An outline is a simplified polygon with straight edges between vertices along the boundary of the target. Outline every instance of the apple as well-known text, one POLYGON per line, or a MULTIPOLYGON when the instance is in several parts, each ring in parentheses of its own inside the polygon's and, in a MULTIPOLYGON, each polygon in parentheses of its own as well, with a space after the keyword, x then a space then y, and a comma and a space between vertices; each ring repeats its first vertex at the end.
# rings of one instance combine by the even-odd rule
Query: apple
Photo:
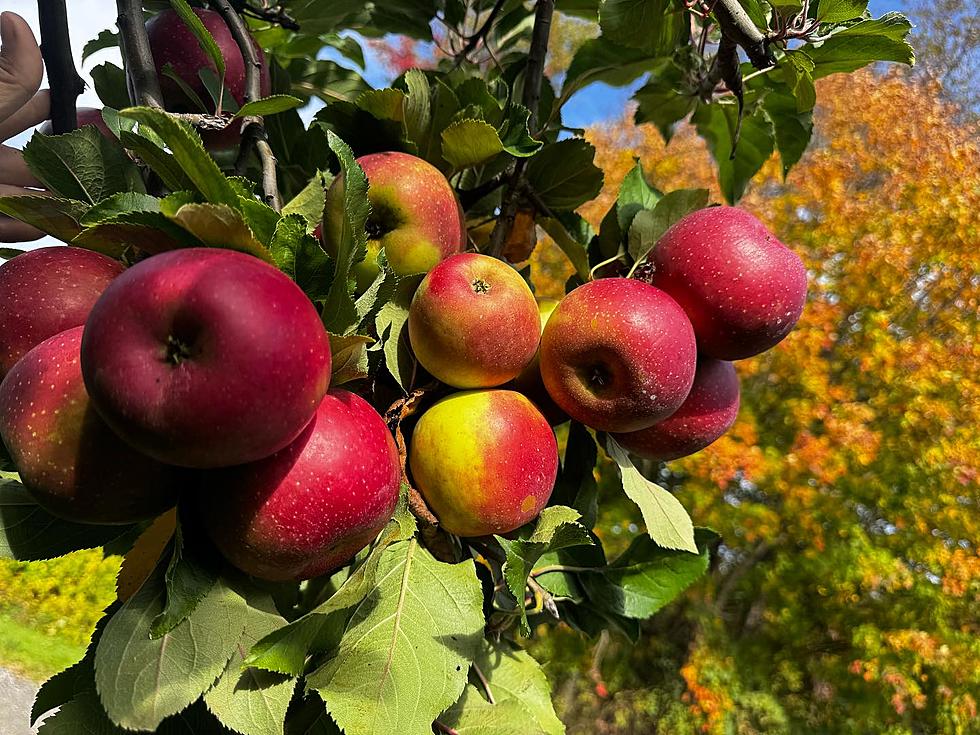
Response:
POLYGON ((473 252, 451 256, 434 267, 421 282, 410 306, 408 320, 410 341, 419 363, 440 381, 457 388, 471 388, 499 386, 518 376, 535 356, 541 333, 539 312, 533 294, 523 278, 512 268, 501 260, 473 252))
POLYGON ((415 485, 445 530, 456 535, 468 537, 507 533, 534 519, 548 502, 557 476, 558 452, 555 436, 548 422, 526 397, 517 392, 497 389, 458 392, 442 399, 424 412, 413 430, 409 451, 410 468, 415 485))
MULTIPOLYGON (((552 426, 560 424, 569 418, 548 394, 541 375, 539 351, 524 370, 510 383, 509 387, 527 396, 539 409, 552 426)), ((541 330, 543 331, 548 320, 559 302, 554 299, 541 299, 538 303, 541 330)))
POLYGON ((711 358, 702 358, 699 362, 690 394, 678 410, 662 421, 646 429, 629 433, 613 435, 617 442, 631 453, 641 458, 658 461, 667 461, 690 455, 705 448, 719 438, 733 425, 738 413, 740 393, 738 376, 732 363, 711 358))
MULTIPOLYGON (((445 258, 464 249, 467 235, 462 209, 449 182, 439 170, 420 158, 401 152, 381 152, 367 155, 357 159, 369 182, 368 198, 372 209, 366 225, 368 237, 367 257, 354 268, 358 291, 364 292, 379 273, 376 261, 380 249, 384 248, 388 262, 394 272, 401 276, 426 273, 445 258)), ((344 203, 343 178, 338 176, 327 191, 322 235, 325 249, 333 258, 337 255, 344 219, 344 203)))
POLYGON ((693 329, 685 313, 673 299, 662 291, 638 280, 615 277, 595 280, 577 288, 564 298, 552 314, 544 330, 540 351, 541 374, 547 391, 557 404, 573 419, 601 431, 626 432, 646 428, 665 418, 678 409, 688 395, 694 379, 697 355, 693 329))
POLYGON ((95 252, 75 247, 54 246, 28 251, 0 265, 0 379, 7 374, 17 361, 31 349, 46 339, 70 328, 83 325, 93 305, 111 281, 123 272, 123 266, 118 262, 95 252))
POLYGON ((93 403, 108 424, 137 449, 167 464, 199 468, 238 465, 266 457, 289 445, 307 425, 329 384, 331 364, 329 340, 317 311, 300 288, 283 273, 249 254, 218 248, 186 248, 153 256, 131 267, 104 292, 86 322, 81 357, 82 372, 93 403))
MULTIPOLYGON (((101 134, 109 140, 115 141, 116 137, 105 122, 100 108, 80 107, 76 112, 78 129, 90 125, 96 127, 101 134)), ((53 127, 51 121, 49 120, 43 123, 38 130, 41 134, 48 135, 53 135, 53 127)))
POLYGON ((322 400, 312 421, 290 446, 259 462, 204 472, 198 506, 205 530, 225 557, 238 568, 258 578, 275 581, 308 579, 336 569, 373 540, 391 517, 398 499, 402 476, 397 446, 383 419, 363 398, 343 390, 333 389, 322 400))
POLYGON ((784 245, 754 216, 743 210, 731 207, 715 207, 697 211, 683 218, 670 228, 657 243, 651 256, 654 269, 650 283, 670 294, 686 311, 694 327, 700 354, 723 360, 743 359, 766 351, 781 341, 794 327, 803 310, 807 289, 806 270, 800 257, 784 245))
POLYGON ((79 361, 83 327, 78 326, 51 337, 32 349, 13 368, 0 385, 0 435, 25 486, 40 505, 55 515, 79 522, 107 524, 130 523, 153 517, 175 504, 186 471, 164 465, 135 451, 113 433, 91 406, 83 381, 79 361))

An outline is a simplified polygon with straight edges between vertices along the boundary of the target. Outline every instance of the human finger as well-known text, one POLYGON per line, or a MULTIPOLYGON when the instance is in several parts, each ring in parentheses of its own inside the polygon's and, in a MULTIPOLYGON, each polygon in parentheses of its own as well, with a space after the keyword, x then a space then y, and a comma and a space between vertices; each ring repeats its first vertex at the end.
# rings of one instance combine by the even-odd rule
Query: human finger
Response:
POLYGON ((40 183, 29 169, 20 150, 4 145, 0 145, 0 181, 4 184, 26 187, 41 187, 40 183))
POLYGON ((49 119, 50 115, 50 93, 48 89, 43 89, 26 102, 20 109, 12 113, 9 118, 0 122, 0 141, 4 141, 16 135, 49 119))
POLYGON ((0 119, 5 119, 25 105, 39 89, 43 74, 43 63, 39 47, 32 31, 26 21, 15 13, 7 11, 0 14, 0 119))

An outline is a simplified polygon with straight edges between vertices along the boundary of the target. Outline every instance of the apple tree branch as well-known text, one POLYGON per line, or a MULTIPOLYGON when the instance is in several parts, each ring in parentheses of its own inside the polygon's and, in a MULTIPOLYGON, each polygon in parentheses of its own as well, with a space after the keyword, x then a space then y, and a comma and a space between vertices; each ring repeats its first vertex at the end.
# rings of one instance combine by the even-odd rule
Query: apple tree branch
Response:
POLYGON ((40 47, 48 77, 50 89, 50 108, 53 133, 60 134, 77 128, 76 100, 84 90, 84 83, 78 74, 72 58, 65 0, 38 0, 38 10, 40 26, 41 43, 40 47))
MULTIPOLYGON (((142 4, 140 0, 117 0, 117 24, 120 31, 120 45, 131 99, 134 104, 163 109, 163 98, 155 68, 144 20, 142 4)), ((46 0, 38 0, 42 5, 46 0)))

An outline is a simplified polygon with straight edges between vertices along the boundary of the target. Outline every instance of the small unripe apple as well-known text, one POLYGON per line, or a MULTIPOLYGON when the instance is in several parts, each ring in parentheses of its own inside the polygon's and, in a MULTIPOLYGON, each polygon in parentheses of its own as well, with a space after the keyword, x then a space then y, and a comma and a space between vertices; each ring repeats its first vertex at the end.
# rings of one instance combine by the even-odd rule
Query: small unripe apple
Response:
MULTIPOLYGON (((366 155, 357 159, 369 182, 368 198, 372 209, 366 225, 368 238, 367 257, 354 268, 358 291, 364 292, 378 274, 376 259, 380 249, 384 248, 388 262, 394 272, 401 276, 426 273, 445 258, 463 250, 467 237, 462 209, 449 182, 441 172, 423 159, 402 152, 384 152, 366 155)), ((327 192, 322 234, 324 247, 331 256, 336 257, 344 220, 344 181, 341 175, 331 185, 327 192)))
POLYGON ((648 460, 667 461, 693 454, 710 445, 724 434, 734 423, 738 413, 740 392, 738 376, 732 363, 711 358, 703 358, 699 361, 691 392, 680 408, 669 417, 649 428, 634 432, 613 435, 617 442, 634 455, 648 460))
POLYGON ((250 255, 221 248, 189 248, 170 251, 139 262, 114 281, 95 305, 87 321, 82 346, 82 372, 94 405, 113 430, 139 450, 169 464, 199 468, 230 466, 258 460, 285 448, 306 427, 329 384, 331 361, 328 336, 317 311, 301 289, 282 272, 250 255))
POLYGON ((38 503, 52 513, 74 521, 106 524, 135 522, 152 517, 173 506, 186 478, 183 471, 160 463, 134 450, 113 433, 91 406, 82 378, 79 357, 83 328, 78 326, 47 339, 27 353, 14 367, 0 385, 0 433, 23 483, 38 503))
MULTIPOLYGON (((115 136, 106 124, 102 114, 102 110, 98 108, 85 107, 81 107, 76 110, 77 126, 79 128, 89 125, 95 126, 103 136, 110 140, 116 140, 115 136)), ((53 135, 53 129, 52 122, 49 120, 43 123, 38 130, 45 135, 53 135)))
POLYGON ((534 358, 540 339, 541 329, 537 305, 528 285, 516 271, 504 262, 485 255, 467 253, 453 256, 438 264, 421 282, 410 307, 408 321, 410 341, 419 363, 435 377, 445 383, 458 388, 470 388, 499 386, 516 377, 534 358))
MULTIPOLYGON (((523 371, 508 386, 528 397, 541 411, 550 424, 556 425, 568 420, 568 416, 554 401, 548 393, 541 376, 539 351, 537 351, 533 359, 523 371)), ((543 332, 548 320, 560 301, 553 299, 543 299, 538 302, 541 328, 543 332)))
POLYGON ((82 248, 55 246, 29 251, 0 265, 0 379, 31 349, 46 339, 70 328, 83 325, 95 302, 113 279, 123 272, 123 267, 119 262, 97 253, 82 248))
POLYGON ((558 456, 556 439, 547 421, 525 396, 509 390, 478 390, 455 393, 437 402, 421 416, 412 434, 409 452, 411 473, 416 486, 444 529, 454 534, 467 537, 507 533, 533 520, 548 502, 557 476, 558 456))
POLYGON ((312 421, 293 443, 271 457, 250 464, 210 471, 203 475, 199 503, 201 517, 210 537, 231 563, 253 576, 273 581, 305 579, 333 571, 372 541, 391 517, 397 502, 401 483, 401 469, 396 444, 382 417, 362 398, 345 390, 329 390, 312 421))
POLYGON ((603 278, 581 285, 565 297, 552 314, 543 332, 540 354, 541 373, 548 392, 558 405, 573 419, 598 430, 620 432, 644 429, 667 417, 679 408, 690 391, 696 367, 696 348, 693 328, 680 306, 664 292, 640 281, 623 278, 603 278))
POLYGON ((651 283, 670 294, 687 313, 694 327, 700 355, 725 360, 743 359, 763 352, 778 344, 794 327, 803 310, 807 289, 806 270, 800 257, 784 245, 754 216, 743 210, 731 207, 715 207, 697 211, 683 218, 669 229, 655 246, 651 258, 654 268, 651 283))

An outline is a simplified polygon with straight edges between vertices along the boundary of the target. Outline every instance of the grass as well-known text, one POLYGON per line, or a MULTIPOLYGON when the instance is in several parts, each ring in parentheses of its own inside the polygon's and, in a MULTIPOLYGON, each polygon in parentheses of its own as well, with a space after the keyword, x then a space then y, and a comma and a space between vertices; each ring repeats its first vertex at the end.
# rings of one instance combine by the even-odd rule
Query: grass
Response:
POLYGON ((85 652, 85 648, 42 633, 5 614, 0 613, 0 666, 12 671, 21 676, 40 682, 81 659, 85 652))

